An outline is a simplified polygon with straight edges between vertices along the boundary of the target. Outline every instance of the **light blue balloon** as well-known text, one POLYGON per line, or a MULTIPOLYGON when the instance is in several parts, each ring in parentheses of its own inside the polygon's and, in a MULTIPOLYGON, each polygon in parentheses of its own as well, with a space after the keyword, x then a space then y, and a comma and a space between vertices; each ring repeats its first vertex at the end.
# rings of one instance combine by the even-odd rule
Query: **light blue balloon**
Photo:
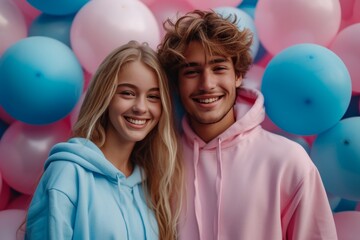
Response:
POLYGON ((288 132, 299 135, 314 135, 323 132, 336 124, 342 117, 346 111, 350 102, 352 92, 350 75, 343 61, 332 51, 322 46, 315 44, 296 44, 285 49, 272 58, 266 67, 263 76, 261 90, 265 98, 265 106, 266 112, 270 119, 280 128, 288 132))
POLYGON ((39 10, 44 13, 52 15, 62 15, 73 14, 80 10, 89 0, 27 0, 27 2, 35 8, 39 10))
POLYGON ((29 27, 29 31, 28 36, 44 36, 48 37, 53 38, 62 42, 71 48, 70 37, 70 32, 72 23, 75 15, 71 15, 57 16, 45 14, 41 14, 36 18, 34 19, 29 27))
MULTIPOLYGON (((264 47, 259 38, 259 46, 255 57, 254 58, 254 63, 258 63, 267 53, 267 51, 264 47)), ((255 17, 255 5, 240 5, 237 7, 241 10, 242 10, 248 14, 254 21, 255 17)))
POLYGON ((326 190, 330 193, 345 199, 356 201, 360 201, 360 121, 360 117, 350 117, 342 120, 332 128, 318 135, 313 144, 310 155, 318 169, 322 178, 326 190))
POLYGON ((0 103, 7 113, 17 120, 30 124, 48 124, 59 120, 69 114, 79 99, 81 95, 83 87, 83 71, 81 66, 75 55, 69 47, 57 40, 46 37, 35 36, 22 39, 11 46, 5 51, 0 59, 0 103))
POLYGON ((235 7, 218 7, 213 10, 224 18, 226 18, 230 17, 230 20, 233 20, 235 15, 237 19, 237 26, 240 31, 245 30, 243 29, 248 29, 252 32, 253 36, 253 42, 250 48, 252 57, 253 57, 254 59, 257 54, 259 47, 260 42, 258 37, 257 32, 253 18, 247 13, 244 11, 235 7))

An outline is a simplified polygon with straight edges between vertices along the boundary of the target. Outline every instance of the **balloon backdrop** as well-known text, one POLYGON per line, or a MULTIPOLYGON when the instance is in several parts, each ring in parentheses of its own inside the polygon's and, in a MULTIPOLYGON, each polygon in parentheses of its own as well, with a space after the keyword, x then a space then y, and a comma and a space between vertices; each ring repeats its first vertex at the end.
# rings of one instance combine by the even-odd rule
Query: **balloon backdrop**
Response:
POLYGON ((68 115, 78 101, 83 89, 83 72, 80 64, 71 49, 64 44, 57 40, 47 37, 34 36, 20 40, 7 49, 0 60, 0 103, 8 114, 18 120, 31 124, 46 124, 51 123, 63 118, 68 115))
POLYGON ((318 135, 313 144, 310 155, 319 170, 324 184, 327 191, 332 194, 349 200, 360 201, 360 134, 360 117, 350 117, 342 120, 332 128, 318 135))
POLYGON ((327 46, 335 36, 340 26, 341 18, 341 10, 339 0, 267 0, 265 1, 259 1, 256 6, 255 15, 255 23, 258 33, 259 38, 267 51, 274 55, 286 48, 293 45, 303 43, 312 43, 327 46))
POLYGON ((24 221, 26 217, 26 212, 25 210, 13 209, 8 209, 10 210, 6 210, 0 211, 0 229, 1 239, 12 240, 24 239, 24 231, 20 230, 21 225, 24 221))
POLYGON ((37 126, 30 125, 20 122, 13 123, 6 131, 2 137, 0 143, 0 170, 5 180, 11 187, 19 192, 27 194, 32 194, 40 177, 43 170, 43 166, 51 147, 58 142, 67 140, 70 135, 70 127, 68 123, 64 121, 60 121, 52 124, 37 126))
POLYGON ((344 212, 334 213, 334 219, 337 231, 338 239, 341 240, 358 240, 360 235, 360 212, 356 211, 348 211, 344 212))
POLYGON ((17 41, 27 36, 27 29, 26 25, 25 20, 21 12, 13 2, 6 0, 0 0, 0 57, 4 51, 10 46, 17 41))
POLYGON ((102 0, 100 1, 91 1, 82 8, 76 15, 72 25, 70 36, 72 48, 82 65, 89 73, 93 74, 104 58, 115 48, 122 44, 124 44, 131 40, 136 40, 142 42, 148 42, 151 47, 156 48, 160 41, 160 35, 159 26, 156 19, 147 6, 140 1, 128 0, 102 0))
POLYGON ((62 1, 54 0, 45 0, 47 1, 41 0, 27 0, 32 6, 39 10, 43 13, 54 15, 62 15, 73 14, 75 13, 86 4, 89 0, 60 0, 62 1))
POLYGON ((240 9, 233 7, 219 7, 214 9, 215 11, 216 12, 225 18, 231 17, 230 18, 230 20, 234 20, 235 16, 237 20, 236 24, 239 30, 249 29, 252 32, 253 36, 253 41, 251 47, 251 53, 254 59, 257 54, 259 47, 259 40, 257 36, 257 31, 252 17, 244 11, 240 9))
POLYGON ((71 47, 70 42, 70 31, 74 17, 75 15, 56 16, 52 15, 45 14, 41 14, 33 20, 29 28, 28 36, 44 36, 56 39, 67 45, 69 47, 71 47))
POLYGON ((352 91, 356 93, 360 93, 360 69, 359 65, 360 61, 360 45, 359 47, 360 39, 360 22, 349 26, 339 32, 329 48, 337 54, 344 62, 350 74, 352 82, 352 91))
POLYGON ((183 0, 189 3, 193 8, 198 9, 208 10, 214 8, 222 6, 228 6, 235 7, 241 4, 242 0, 220 0, 222 1, 214 0, 183 0))
POLYGON ((314 44, 297 44, 285 49, 281 52, 272 58, 266 68, 263 76, 261 89, 265 98, 265 102, 266 112, 273 122, 285 131, 300 135, 311 135, 319 133, 335 125, 341 118, 344 114, 349 104, 351 96, 351 81, 349 73, 345 65, 338 56, 328 49, 322 46, 314 44))

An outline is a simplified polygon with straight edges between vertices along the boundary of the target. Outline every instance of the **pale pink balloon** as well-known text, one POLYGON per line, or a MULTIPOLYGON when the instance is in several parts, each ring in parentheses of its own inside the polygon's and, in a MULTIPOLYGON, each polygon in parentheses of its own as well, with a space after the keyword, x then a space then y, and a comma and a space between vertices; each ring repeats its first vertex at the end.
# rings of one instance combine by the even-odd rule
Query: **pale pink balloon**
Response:
POLYGON ((17 121, 10 125, 4 133, 0 142, 0 170, 3 174, 3 178, 9 185, 11 187, 21 193, 27 194, 31 195, 34 191, 43 171, 44 163, 52 146, 56 143, 67 140, 70 135, 70 125, 63 120, 47 125, 30 125, 17 121))
POLYGON ((341 19, 341 10, 339 0, 265 0, 258 2, 255 11, 255 23, 260 41, 267 51, 275 55, 285 48, 289 47, 296 44, 305 43, 312 43, 324 46, 328 46, 339 30, 341 19))
POLYGON ((14 43, 23 38, 27 37, 27 28, 25 20, 23 15, 20 9, 16 5, 16 4, 8 0, 0 0, 0 57, 6 49, 14 43))
POLYGON ((10 201, 7 206, 6 209, 20 209, 27 210, 32 199, 32 195, 21 194, 10 201))
POLYGON ((10 200, 11 196, 11 189, 8 184, 4 181, 3 180, 2 187, 2 188, 0 192, 0 211, 6 208, 7 205, 10 200))
POLYGON ((27 0, 12 0, 18 7, 23 13, 25 17, 27 17, 32 20, 34 19, 41 14, 41 11, 35 8, 30 4, 29 4, 27 0))
POLYGON ((150 9, 154 15, 158 22, 161 36, 163 37, 164 35, 163 22, 167 20, 167 19, 171 19, 172 21, 176 20, 179 16, 181 16, 190 11, 194 8, 193 7, 185 1, 163 1, 160 3, 157 2, 149 6, 150 9))
POLYGON ((8 209, 10 210, 6 210, 0 211, 0 231, 1 239, 8 240, 23 240, 24 238, 24 231, 20 229, 19 229, 24 222, 26 217, 26 212, 25 210, 15 209, 8 209))
POLYGON ((73 21, 71 29, 70 37, 72 48, 85 70, 92 74, 94 73, 99 65, 108 54, 115 48, 132 40, 136 40, 140 42, 147 42, 154 50, 160 42, 160 36, 159 27, 156 18, 146 5, 140 1, 128 0, 102 0, 100 1, 90 1, 79 10, 73 21))
POLYGON ((242 3, 242 0, 220 0, 222 1, 216 0, 183 0, 189 3, 192 6, 197 9, 201 9, 206 10, 213 9, 213 8, 226 6, 227 7, 236 7, 242 3))
POLYGON ((342 212, 338 212, 334 214, 334 219, 339 240, 358 240, 360 235, 360 212, 356 211, 344 211, 342 212))
POLYGON ((265 70, 266 69, 258 65, 252 65, 248 72, 246 74, 243 80, 243 86, 250 88, 254 88, 258 90, 261 90, 262 78, 265 70))
POLYGON ((157 1, 158 0, 139 0, 142 1, 145 5, 149 6, 157 1))
POLYGON ((336 36, 329 49, 336 53, 344 62, 349 72, 351 78, 352 84, 352 91, 356 93, 360 93, 360 44, 359 46, 360 40, 360 22, 349 26, 340 31, 336 36))

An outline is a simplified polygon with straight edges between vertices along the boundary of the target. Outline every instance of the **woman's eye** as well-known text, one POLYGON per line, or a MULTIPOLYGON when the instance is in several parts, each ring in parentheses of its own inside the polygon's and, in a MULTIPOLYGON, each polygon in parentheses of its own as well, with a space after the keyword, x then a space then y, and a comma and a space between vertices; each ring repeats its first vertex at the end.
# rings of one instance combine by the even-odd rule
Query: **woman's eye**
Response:
POLYGON ((124 91, 120 92, 121 95, 128 96, 135 96, 135 94, 133 92, 129 91, 124 91))
POLYGON ((149 95, 148 98, 154 100, 160 100, 160 95, 155 95, 157 94, 153 95, 149 95))

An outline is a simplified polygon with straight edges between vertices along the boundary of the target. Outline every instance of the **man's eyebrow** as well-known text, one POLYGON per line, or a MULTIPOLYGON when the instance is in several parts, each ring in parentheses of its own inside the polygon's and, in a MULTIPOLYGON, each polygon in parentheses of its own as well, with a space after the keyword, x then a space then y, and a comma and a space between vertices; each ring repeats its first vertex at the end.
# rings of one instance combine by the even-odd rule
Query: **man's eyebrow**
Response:
POLYGON ((220 58, 216 58, 209 61, 209 64, 213 64, 227 62, 230 60, 224 57, 218 57, 220 58))
MULTIPOLYGON (((227 62, 230 60, 224 57, 218 57, 220 58, 216 58, 209 61, 208 64, 215 64, 220 63, 227 62)), ((180 64, 179 70, 180 69, 188 67, 193 67, 200 66, 200 64, 196 62, 187 62, 180 64)))
POLYGON ((193 67, 200 66, 200 64, 196 62, 187 62, 180 64, 179 70, 180 69, 188 67, 193 67))

